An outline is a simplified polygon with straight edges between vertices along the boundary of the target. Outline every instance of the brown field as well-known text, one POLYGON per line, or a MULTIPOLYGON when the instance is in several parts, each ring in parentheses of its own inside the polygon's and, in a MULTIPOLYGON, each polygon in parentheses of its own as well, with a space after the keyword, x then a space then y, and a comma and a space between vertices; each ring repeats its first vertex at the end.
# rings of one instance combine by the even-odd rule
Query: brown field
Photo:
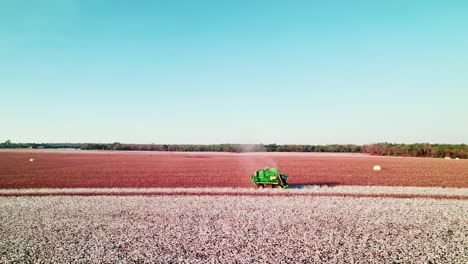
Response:
POLYGON ((21 151, 0 151, 0 189, 25 188, 134 188, 161 187, 165 188, 186 187, 252 187, 249 176, 256 169, 266 167, 278 167, 282 173, 288 174, 290 185, 360 185, 383 186, 457 187, 468 188, 468 160, 451 160, 424 158, 381 157, 352 154, 283 153, 252 153, 242 154, 220 153, 193 153, 82 151, 45 151, 23 150, 21 151), (379 172, 373 172, 372 165, 380 164, 383 169, 379 172), (29 158, 34 158, 35 162, 30 162, 29 158))

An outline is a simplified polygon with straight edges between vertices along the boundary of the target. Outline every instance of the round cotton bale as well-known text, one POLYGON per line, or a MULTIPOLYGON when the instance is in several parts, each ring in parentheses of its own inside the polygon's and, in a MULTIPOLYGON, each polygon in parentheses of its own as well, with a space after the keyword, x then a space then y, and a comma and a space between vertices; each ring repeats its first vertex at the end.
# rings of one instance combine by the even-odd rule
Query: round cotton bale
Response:
POLYGON ((461 158, 457 157, 456 160, 459 160, 461 158))
POLYGON ((379 165, 375 165, 374 167, 373 165, 373 170, 376 171, 381 171, 381 166, 379 165))
POLYGON ((29 160, 30 162, 34 162, 36 160, 34 158, 30 158, 29 160))
POLYGON ((445 157, 446 160, 450 160, 452 158, 450 157, 445 157))

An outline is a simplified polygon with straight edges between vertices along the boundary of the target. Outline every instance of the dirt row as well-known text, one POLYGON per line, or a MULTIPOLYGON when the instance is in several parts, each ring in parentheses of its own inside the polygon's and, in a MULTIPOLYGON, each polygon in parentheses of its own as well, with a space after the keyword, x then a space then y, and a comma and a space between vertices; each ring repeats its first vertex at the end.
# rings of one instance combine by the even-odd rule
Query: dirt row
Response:
POLYGON ((458 195, 441 195, 419 194, 370 194, 348 193, 306 193, 298 194, 300 193, 280 192, 274 193, 264 193, 260 192, 256 193, 243 193, 221 192, 202 193, 194 192, 173 192, 169 193, 165 192, 147 192, 143 193, 139 192, 124 192, 120 193, 98 192, 94 192, 90 193, 86 192, 55 192, 33 193, 26 193, 22 194, 18 193, 0 193, 0 197, 36 197, 59 196, 86 196, 84 197, 93 196, 143 196, 147 197, 156 196, 245 196, 268 197, 293 197, 297 196, 308 197, 341 197, 364 198, 385 198, 408 199, 425 199, 448 200, 468 200, 468 196, 458 195))
POLYGON ((61 152, 39 151, 8 152, 2 151, 0 155, 0 189, 21 188, 134 188, 165 187, 169 188, 182 187, 253 187, 249 176, 257 169, 267 167, 278 167, 281 172, 289 175, 288 182, 293 185, 359 185, 384 186, 468 187, 468 160, 451 160, 424 158, 412 158, 380 157, 360 155, 297 155, 293 153, 280 155, 262 154, 236 154, 222 153, 218 154, 188 153, 158 153, 62 151, 61 152), (383 168, 380 172, 373 171, 372 167, 378 164, 383 168))

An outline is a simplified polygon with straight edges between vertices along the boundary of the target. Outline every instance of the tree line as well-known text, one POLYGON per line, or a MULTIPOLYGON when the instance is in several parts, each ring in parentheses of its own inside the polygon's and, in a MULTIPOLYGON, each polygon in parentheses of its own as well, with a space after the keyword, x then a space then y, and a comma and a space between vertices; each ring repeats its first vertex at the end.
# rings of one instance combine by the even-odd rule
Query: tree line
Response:
POLYGON ((464 159, 468 158, 468 147, 464 144, 431 144, 427 143, 405 144, 381 143, 364 145, 344 144, 316 145, 285 144, 281 145, 275 144, 179 144, 126 144, 117 142, 113 143, 13 143, 9 140, 0 144, 0 148, 21 148, 44 149, 70 149, 93 150, 115 150, 138 151, 165 151, 200 152, 233 152, 237 153, 246 152, 329 152, 366 153, 374 155, 421 157, 433 157, 440 158, 447 157, 464 159))
POLYGON ((375 155, 397 156, 418 157, 434 157, 441 158, 448 157, 453 158, 468 159, 468 146, 465 144, 431 144, 427 143, 405 144, 380 143, 376 144, 364 145, 362 149, 362 153, 367 153, 375 155))

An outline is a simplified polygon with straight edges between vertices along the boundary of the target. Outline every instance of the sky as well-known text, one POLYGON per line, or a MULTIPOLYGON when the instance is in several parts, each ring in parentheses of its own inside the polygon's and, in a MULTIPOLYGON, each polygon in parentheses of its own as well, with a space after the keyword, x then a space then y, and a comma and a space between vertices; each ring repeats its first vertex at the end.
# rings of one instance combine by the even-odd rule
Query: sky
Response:
POLYGON ((429 0, 361 1, 273 1, 207 1, 31 0, 1 0, 0 5, 0 141, 25 142, 97 142, 196 144, 229 143, 326 144, 363 144, 381 142, 413 143, 418 142, 443 143, 468 143, 468 1, 433 1, 429 0))

